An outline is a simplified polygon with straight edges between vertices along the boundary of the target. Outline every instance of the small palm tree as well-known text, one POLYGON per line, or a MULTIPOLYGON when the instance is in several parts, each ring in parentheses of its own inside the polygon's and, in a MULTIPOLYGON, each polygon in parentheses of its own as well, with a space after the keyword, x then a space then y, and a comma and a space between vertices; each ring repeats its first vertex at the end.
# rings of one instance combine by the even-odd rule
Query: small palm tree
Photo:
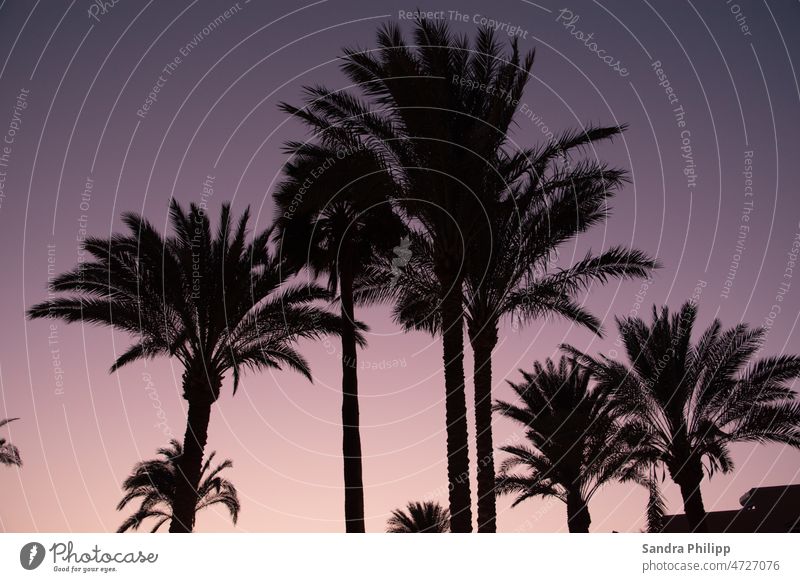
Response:
MULTIPOLYGON (((117 531, 123 533, 129 530, 137 530, 145 520, 152 518, 157 520, 150 533, 156 533, 162 525, 172 519, 175 492, 178 475, 177 470, 178 461, 182 454, 182 448, 179 441, 172 439, 169 447, 160 449, 156 452, 163 457, 138 463, 131 474, 123 484, 125 495, 117 506, 117 511, 122 511, 128 503, 141 499, 140 506, 136 512, 123 522, 117 531)), ((200 478, 196 511, 221 503, 229 512, 234 525, 237 523, 240 507, 237 491, 232 482, 219 475, 222 471, 233 466, 232 460, 227 459, 210 470, 216 451, 212 451, 203 465, 200 478)))
POLYGON ((406 510, 395 509, 387 522, 387 533, 449 533, 450 515, 448 510, 436 502, 409 502, 406 510))
POLYGON ((800 448, 800 403, 790 384, 800 375, 800 357, 793 355, 774 356, 753 361, 765 338, 766 330, 741 323, 723 332, 720 320, 715 320, 692 345, 692 334, 697 314, 697 306, 689 301, 674 315, 666 308, 654 309, 650 326, 638 317, 617 319, 618 327, 630 364, 624 364, 606 357, 592 358, 569 346, 564 346, 590 369, 604 388, 612 394, 621 413, 631 415, 648 434, 647 438, 654 450, 653 460, 664 466, 681 491, 686 518, 692 531, 707 531, 701 485, 704 475, 712 476, 716 470, 726 473, 734 469, 728 446, 735 442, 780 443, 800 448))
POLYGON ((232 373, 234 395, 244 370, 291 368, 311 380, 309 365, 296 348, 297 341, 341 332, 340 318, 311 304, 315 300, 328 298, 327 291, 315 285, 284 285, 285 279, 294 273, 268 246, 272 230, 263 231, 247 243, 249 211, 245 211, 234 227, 229 204, 222 205, 218 228, 214 234, 206 211, 193 203, 187 213, 174 199, 170 207, 171 236, 163 237, 144 217, 129 212, 122 217, 130 233, 105 239, 88 238, 83 245, 93 259, 54 279, 50 291, 70 293, 33 306, 27 314, 32 318, 55 318, 73 322, 80 321, 117 328, 135 337, 137 341, 112 364, 112 372, 133 361, 160 356, 175 357, 183 366, 183 398, 188 402, 187 425, 178 470, 182 478, 177 481, 170 532, 191 532, 197 503, 197 492, 212 407, 219 397, 225 374, 232 373))
MULTIPOLYGON (((345 494, 345 523, 347 532, 365 532, 358 388, 357 326, 354 313, 354 291, 365 271, 379 259, 391 257, 393 248, 401 242, 404 226, 389 202, 395 187, 379 157, 353 140, 347 149, 335 149, 324 145, 289 143, 287 149, 293 157, 284 167, 285 178, 274 193, 277 207, 276 234, 280 254, 297 267, 309 267, 314 276, 326 275, 329 292, 338 295, 341 309, 342 417, 343 436, 342 441, 345 494)), ((285 104, 284 109, 292 113, 300 111, 285 104)))
POLYGON ((588 504, 593 495, 603 486, 613 481, 634 482, 648 487, 651 493, 651 508, 659 509, 659 495, 647 473, 650 461, 650 449, 644 445, 646 434, 638 425, 621 421, 605 388, 601 386, 590 389, 590 372, 563 356, 557 365, 549 358, 543 364, 536 362, 532 373, 521 371, 524 382, 510 385, 521 401, 520 406, 498 400, 494 410, 522 425, 528 443, 501 447, 510 457, 502 463, 497 480, 497 493, 502 494, 516 494, 513 506, 536 496, 555 497, 566 504, 569 532, 588 533, 591 521, 588 504), (522 467, 523 472, 511 472, 522 467))
MULTIPOLYGON (((15 466, 22 467, 22 462, 18 448, 3 438, 0 438, 0 464, 11 466, 15 466)), ((18 420, 18 418, 13 418, 9 419, 0 420, 0 427, 1 427, 13 421, 18 420)))

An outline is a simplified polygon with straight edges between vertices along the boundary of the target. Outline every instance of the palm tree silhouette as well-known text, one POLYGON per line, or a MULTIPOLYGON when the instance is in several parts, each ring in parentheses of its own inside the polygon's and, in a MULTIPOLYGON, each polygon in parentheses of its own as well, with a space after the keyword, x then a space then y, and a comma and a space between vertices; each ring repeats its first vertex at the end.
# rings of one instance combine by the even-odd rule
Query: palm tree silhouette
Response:
POLYGON ((471 532, 472 520, 463 354, 463 285, 466 264, 477 240, 486 240, 481 235, 488 227, 483 209, 489 195, 483 186, 497 170, 491 166, 504 144, 533 61, 532 52, 521 59, 516 41, 512 41, 510 54, 505 54, 492 31, 483 28, 472 45, 464 38, 452 34, 445 22, 422 19, 415 24, 413 43, 407 43, 398 27, 391 23, 378 29, 378 50, 345 50, 342 72, 364 92, 362 96, 317 86, 307 88, 307 105, 296 112, 335 148, 342 134, 373 150, 389 166, 401 194, 394 203, 410 223, 427 233, 432 243, 433 270, 440 292, 438 307, 442 333, 451 529, 455 532, 471 532))
MULTIPOLYGON (((128 503, 141 499, 140 505, 133 515, 126 519, 116 532, 123 533, 129 530, 137 530, 145 520, 152 518, 157 520, 150 533, 156 533, 164 523, 173 518, 173 510, 178 474, 177 466, 182 453, 182 448, 179 441, 172 439, 168 448, 159 448, 157 453, 163 457, 141 462, 136 465, 132 473, 123 483, 123 489, 126 493, 116 509, 121 512, 128 503)), ((219 475, 222 471, 233 466, 232 460, 227 459, 210 470, 216 451, 212 451, 202 466, 198 489, 196 511, 221 503, 228 510, 235 526, 241 508, 236 488, 230 481, 219 475)))
POLYGON ((517 405, 498 400, 494 409, 523 426, 528 443, 500 447, 512 456, 502 463, 497 480, 497 493, 517 495, 513 506, 535 496, 555 497, 567 505, 568 528, 570 532, 588 533, 591 521, 588 504, 592 496, 604 485, 614 481, 631 481, 646 486, 651 492, 651 507, 658 509, 659 494, 648 474, 651 450, 645 445, 646 434, 637 423, 623 423, 611 400, 608 389, 601 385, 590 390, 591 373, 562 355, 557 365, 548 358, 544 364, 535 361, 532 373, 521 371, 524 380, 520 384, 508 382, 522 403, 517 405), (512 472, 519 467, 524 469, 523 473, 512 472))
MULTIPOLYGON (((10 466, 22 467, 22 460, 18 448, 3 438, 0 438, 0 464, 10 466)), ((19 419, 17 418, 6 419, 0 420, 0 427, 19 419)))
MULTIPOLYGON (((496 346, 500 321, 508 315, 524 323, 541 317, 562 316, 600 334, 600 322, 575 300, 575 296, 596 284, 602 284, 613 278, 646 277, 658 264, 640 251, 614 247, 598 255, 590 253, 570 266, 557 268, 552 264, 560 246, 604 219, 608 211, 607 202, 625 178, 625 173, 598 162, 584 161, 565 166, 559 160, 584 147, 620 134, 622 127, 587 128, 581 132, 566 132, 550 145, 503 159, 499 164, 495 199, 484 206, 491 225, 486 240, 476 246, 465 277, 464 307, 469 339, 473 350, 474 368, 478 501, 478 532, 496 531, 493 447, 491 418, 492 396, 492 353, 496 346)), ((397 299, 396 318, 406 327, 440 333, 440 324, 435 308, 440 295, 432 267, 430 243, 416 237, 411 260, 395 287, 397 299)))
MULTIPOLYGON (((284 166, 285 179, 276 190, 275 199, 277 207, 276 234, 280 254, 298 266, 308 266, 316 277, 326 274, 329 292, 338 295, 341 307, 342 331, 342 441, 345 494, 345 520, 347 532, 365 532, 364 505, 358 391, 358 363, 356 325, 354 317, 354 286, 358 284, 366 269, 379 257, 390 257, 393 249, 400 241, 405 227, 392 208, 389 197, 394 191, 394 184, 381 160, 372 152, 353 142, 347 150, 335 150, 324 145, 289 143, 287 149, 292 155, 292 160, 284 166)), ((291 106, 283 105, 284 110, 296 112, 291 106)))
POLYGON ((117 328, 133 335, 137 341, 112 364, 112 372, 133 361, 164 355, 175 357, 183 366, 183 396, 188 402, 188 415, 182 454, 177 464, 178 475, 170 532, 191 532, 197 503, 197 493, 212 404, 218 399, 225 373, 232 372, 234 394, 244 370, 289 367, 312 379, 308 364, 295 347, 296 340, 340 332, 340 318, 309 303, 329 296, 325 290, 313 285, 283 286, 283 280, 293 272, 269 250, 270 229, 246 242, 249 211, 245 211, 234 228, 229 204, 223 204, 217 232, 213 234, 206 212, 193 203, 187 213, 174 199, 170 206, 170 222, 174 234, 165 238, 141 215, 130 213, 122 215, 130 234, 113 236, 109 239, 89 238, 84 246, 93 259, 58 277, 50 285, 51 291, 71 293, 33 306, 27 314, 32 318, 56 318, 72 322, 80 321, 117 328))
POLYGON ((666 307, 654 310, 650 326, 637 316, 617 319, 620 335, 631 365, 624 364, 606 357, 592 358, 569 346, 564 346, 595 374, 604 388, 612 393, 620 411, 633 416, 648 434, 655 461, 663 464, 681 491, 686 518, 692 531, 707 531, 701 485, 705 471, 711 478, 716 470, 726 473, 734 469, 728 446, 734 442, 779 443, 800 447, 800 405, 789 383, 800 376, 800 357, 793 355, 774 356, 753 361, 767 334, 763 328, 752 328, 742 323, 724 331, 718 318, 710 325, 693 346, 691 337, 697 314, 697 306, 687 301, 677 313, 671 315, 666 307))
POLYGON ((448 510, 436 502, 408 502, 406 510, 398 509, 393 510, 391 516, 387 522, 387 533, 449 533, 450 515, 448 510))

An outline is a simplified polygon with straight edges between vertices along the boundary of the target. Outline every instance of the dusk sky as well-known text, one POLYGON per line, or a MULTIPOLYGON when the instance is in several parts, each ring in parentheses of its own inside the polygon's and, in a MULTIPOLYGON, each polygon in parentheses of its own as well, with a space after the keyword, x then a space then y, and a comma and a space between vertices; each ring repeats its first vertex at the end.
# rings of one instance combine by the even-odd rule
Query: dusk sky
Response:
MULTIPOLYGON (((727 328, 742 321, 769 328, 763 355, 800 352, 800 272, 794 262, 800 249, 800 143, 797 138, 800 89, 798 85, 800 4, 788 1, 569 1, 538 0, 373 2, 143 1, 90 2, 1 0, 0 5, 0 271, 0 418, 21 417, 0 431, 22 451, 23 468, 0 467, 0 531, 114 531, 127 515, 115 511, 122 481, 134 464, 185 431, 179 363, 166 359, 135 363, 111 375, 108 368, 130 339, 106 328, 25 319, 25 309, 47 298, 47 277, 75 267, 82 237, 120 231, 123 211, 141 212, 162 229, 166 226, 169 198, 207 204, 213 221, 222 202, 231 200, 236 211, 252 208, 254 230, 267 229, 274 216, 272 196, 285 162, 284 141, 310 137, 302 125, 277 109, 281 100, 300 105, 303 85, 347 86, 336 61, 343 47, 373 48, 377 27, 394 19, 410 33, 412 11, 419 9, 469 35, 488 23, 505 43, 516 37, 522 50, 536 50, 536 58, 511 139, 519 148, 548 140, 549 133, 590 124, 629 124, 623 138, 586 153, 630 170, 630 181, 614 199, 610 220, 561 250, 559 264, 566 265, 592 250, 627 244, 658 257, 663 265, 651 279, 594 287, 581 301, 604 321, 604 339, 557 319, 521 327, 505 321, 494 359, 494 396, 509 399, 507 380, 515 381, 536 360, 558 355, 561 342, 622 358, 613 318, 637 313, 649 319, 653 304, 676 308, 694 295, 699 305, 699 329, 719 317, 727 328)), ((228 475, 240 492, 242 512, 236 527, 220 509, 198 513, 197 531, 282 532, 344 532, 341 472, 341 371, 337 338, 301 345, 313 368, 313 385, 291 370, 248 374, 234 397, 229 376, 212 416, 207 450, 235 461, 228 475)), ((359 371, 367 531, 383 531, 389 511, 412 500, 447 500, 443 373, 440 341, 421 333, 401 333, 385 305, 356 312, 371 328, 359 371)), ((800 451, 778 446, 734 446, 735 471, 703 482, 707 510, 739 508, 738 498, 752 486, 800 483, 800 451)), ((637 531, 644 527, 645 489, 614 484, 591 499, 592 531, 637 531)), ((498 531, 566 532, 565 506, 539 497, 512 509, 509 497, 498 499, 498 531)), ((496 417, 495 446, 519 441, 516 427, 496 417)), ((670 513, 683 511, 676 487, 665 482, 670 513)), ((467 396, 471 402, 471 355, 466 352, 467 396)))

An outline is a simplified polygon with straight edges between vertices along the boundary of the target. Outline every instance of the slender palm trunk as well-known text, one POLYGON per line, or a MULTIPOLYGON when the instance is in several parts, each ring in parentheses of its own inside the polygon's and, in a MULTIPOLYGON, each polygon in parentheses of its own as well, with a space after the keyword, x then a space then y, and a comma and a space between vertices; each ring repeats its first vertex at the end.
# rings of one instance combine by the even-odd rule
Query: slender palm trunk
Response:
POLYGON ((705 520, 706 514, 702 497, 701 489, 702 475, 702 466, 696 466, 700 463, 689 462, 674 478, 680 489, 684 505, 684 511, 689 527, 690 531, 704 533, 708 531, 707 525, 705 520))
POLYGON ((496 533, 496 523, 495 472, 493 453, 492 418, 492 352, 497 342, 497 330, 495 324, 487 324, 474 330, 470 330, 470 339, 473 351, 474 365, 475 417, 476 430, 478 533, 496 533))
POLYGON ((587 503, 583 498, 579 490, 570 490, 567 494, 567 506, 568 528, 570 533, 589 533, 589 527, 591 523, 591 519, 587 503))
POLYGON ((446 393, 445 397, 449 495, 451 518, 451 532, 456 533, 468 533, 472 531, 472 518, 469 467, 467 417, 463 356, 464 339, 463 328, 463 307, 461 282, 455 278, 439 277, 441 289, 445 290, 441 303, 444 372, 446 393))
POLYGON ((193 531, 197 501, 197 488, 199 482, 210 417, 211 407, 213 400, 206 398, 189 399, 186 433, 184 437, 183 452, 177 463, 177 471, 175 491, 175 498, 173 502, 173 516, 169 531, 173 533, 187 533, 193 531))
POLYGON ((345 496, 345 511, 346 533, 365 533, 362 463, 358 393, 356 332, 354 322, 353 280, 352 261, 345 261, 341 268, 340 278, 342 329, 342 414, 343 436, 342 441, 345 496))

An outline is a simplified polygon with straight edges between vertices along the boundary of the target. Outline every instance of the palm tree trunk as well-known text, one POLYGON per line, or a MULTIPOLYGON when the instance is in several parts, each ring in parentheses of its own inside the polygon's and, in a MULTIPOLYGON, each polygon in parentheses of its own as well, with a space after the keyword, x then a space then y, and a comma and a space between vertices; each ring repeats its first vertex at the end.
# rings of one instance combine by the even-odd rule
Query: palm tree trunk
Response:
POLYGON ((193 530, 197 503, 197 491, 207 437, 212 400, 203 398, 189 400, 187 424, 183 447, 183 455, 178 459, 175 492, 175 498, 173 502, 173 516, 169 531, 173 533, 188 533, 193 530))
POLYGON ((365 533, 362 463, 358 393, 356 332, 354 322, 353 277, 351 261, 343 261, 340 274, 342 330, 342 416, 343 434, 342 441, 345 496, 345 513, 346 533, 365 533))
POLYGON ((702 467, 696 467, 693 462, 691 466, 686 466, 675 478, 676 483, 679 485, 684 505, 684 511, 690 530, 694 532, 706 533, 708 530, 705 519, 706 515, 700 486, 702 481, 702 467))
POLYGON ((474 331, 470 330, 470 339, 473 350, 474 364, 475 414, 476 433, 478 516, 478 533, 496 533, 496 523, 495 472, 493 454, 492 416, 492 352, 497 342, 497 330, 495 324, 487 324, 474 331))
POLYGON ((579 490, 570 490, 567 494, 567 506, 568 528, 570 533, 589 533, 589 527, 591 523, 591 519, 587 503, 583 498, 579 490))
POLYGON ((466 398, 463 359, 464 338, 463 329, 463 305, 460 281, 455 278, 439 277, 441 289, 445 290, 441 303, 445 388, 446 392, 445 397, 449 495, 451 518, 451 532, 456 533, 468 533, 472 531, 471 495, 470 488, 466 398))

